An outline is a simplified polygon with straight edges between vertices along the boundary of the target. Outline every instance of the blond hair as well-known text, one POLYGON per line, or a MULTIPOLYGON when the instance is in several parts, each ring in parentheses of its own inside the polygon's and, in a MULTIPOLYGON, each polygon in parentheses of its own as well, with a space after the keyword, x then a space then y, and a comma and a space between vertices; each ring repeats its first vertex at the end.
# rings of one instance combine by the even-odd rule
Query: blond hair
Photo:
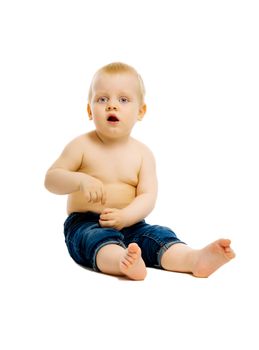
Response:
POLYGON ((96 72, 93 78, 89 89, 88 98, 88 102, 90 102, 92 97, 92 89, 94 78, 98 75, 96 74, 105 73, 111 74, 126 73, 130 73, 134 74, 137 78, 139 83, 139 88, 140 102, 144 104, 145 89, 144 84, 142 78, 138 72, 137 73, 136 69, 129 65, 121 62, 113 62, 102 67, 96 72))

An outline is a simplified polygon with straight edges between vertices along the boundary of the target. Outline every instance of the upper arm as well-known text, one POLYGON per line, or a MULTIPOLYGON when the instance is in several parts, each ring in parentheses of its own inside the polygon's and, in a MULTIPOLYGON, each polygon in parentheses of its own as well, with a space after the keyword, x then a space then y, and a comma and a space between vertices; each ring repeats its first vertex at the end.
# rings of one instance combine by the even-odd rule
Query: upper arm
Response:
POLYGON ((153 195, 155 200, 156 199, 157 193, 157 188, 158 186, 157 181, 156 168, 156 164, 154 156, 150 150, 145 146, 143 149, 142 154, 142 161, 140 170, 139 175, 139 177, 137 189, 137 195, 139 195, 145 193, 149 193, 153 195))
POLYGON ((64 149, 59 157, 52 165, 49 170, 60 169, 62 169, 72 171, 77 171, 80 167, 82 163, 83 155, 83 150, 82 141, 80 137, 78 137, 70 142, 64 149))

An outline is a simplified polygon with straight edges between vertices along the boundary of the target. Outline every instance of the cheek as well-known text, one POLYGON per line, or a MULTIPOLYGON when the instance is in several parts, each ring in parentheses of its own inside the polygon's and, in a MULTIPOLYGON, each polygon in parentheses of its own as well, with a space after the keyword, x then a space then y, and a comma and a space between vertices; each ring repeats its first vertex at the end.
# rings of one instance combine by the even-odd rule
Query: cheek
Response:
POLYGON ((102 108, 99 104, 95 104, 92 106, 92 110, 96 113, 100 112, 102 109, 102 108))
POLYGON ((103 116, 104 112, 103 113, 104 107, 98 106, 94 106, 92 110, 93 114, 93 116, 97 118, 101 118, 103 116))

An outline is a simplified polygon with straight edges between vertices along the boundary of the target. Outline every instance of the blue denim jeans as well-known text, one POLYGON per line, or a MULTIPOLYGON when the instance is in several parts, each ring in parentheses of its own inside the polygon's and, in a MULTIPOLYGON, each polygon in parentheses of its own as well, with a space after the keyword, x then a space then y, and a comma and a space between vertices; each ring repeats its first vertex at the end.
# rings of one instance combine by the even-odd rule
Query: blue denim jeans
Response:
POLYGON ((130 243, 134 242, 138 244, 142 252, 142 257, 147 267, 152 267, 161 268, 161 258, 164 252, 172 245, 178 243, 183 243, 170 228, 157 225, 149 225, 143 220, 129 227, 125 227, 120 231, 110 228, 102 228, 99 223, 99 214, 92 212, 74 212, 69 215, 64 224, 65 241, 70 255, 78 264, 91 268, 96 271, 99 271, 96 262, 96 257, 99 249, 108 244, 116 244, 126 248, 130 243))

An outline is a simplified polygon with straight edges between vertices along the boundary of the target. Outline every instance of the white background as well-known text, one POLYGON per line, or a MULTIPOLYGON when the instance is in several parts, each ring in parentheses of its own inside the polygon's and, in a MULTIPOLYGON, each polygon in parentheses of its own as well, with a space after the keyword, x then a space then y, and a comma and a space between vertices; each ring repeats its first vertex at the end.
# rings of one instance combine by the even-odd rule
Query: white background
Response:
POLYGON ((121 349, 125 348, 220 349, 236 348, 258 349, 258 281, 258 211, 259 207, 258 134, 259 59, 258 48, 259 31, 257 1, 127 1, 11 1, 1 1, 0 9, 1 61, 0 69, 1 123, 1 234, 0 249, 1 283, 1 349, 121 349), (48 193, 43 185, 46 170, 61 152, 66 143, 76 136, 93 128, 86 115, 87 92, 93 74, 100 66, 118 60, 132 65, 141 73, 146 86, 148 111, 144 120, 135 127, 133 135, 148 145, 156 155, 159 180, 159 195, 156 208, 148 218, 148 222, 169 226, 185 241, 196 249, 220 237, 230 237, 238 257, 207 279, 196 279, 191 276, 149 269, 145 282, 134 282, 94 273, 76 265, 68 255, 64 242, 62 227, 66 214, 66 198, 48 193))

